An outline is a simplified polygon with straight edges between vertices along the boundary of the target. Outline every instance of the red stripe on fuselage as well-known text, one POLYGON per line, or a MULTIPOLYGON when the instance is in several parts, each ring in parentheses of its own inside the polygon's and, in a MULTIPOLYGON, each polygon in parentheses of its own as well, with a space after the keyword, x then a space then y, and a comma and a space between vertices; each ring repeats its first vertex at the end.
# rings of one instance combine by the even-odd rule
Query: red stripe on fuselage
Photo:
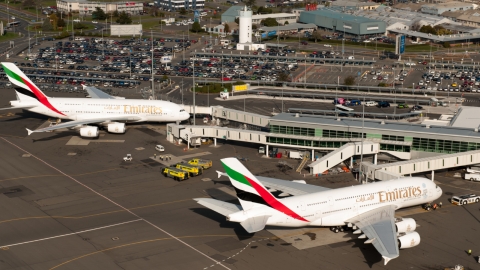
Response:
POLYGON ((275 198, 272 194, 252 180, 245 176, 244 176, 247 180, 267 203, 269 205, 273 208, 291 217, 302 221, 309 222, 309 221, 300 216, 287 207, 275 198))
POLYGON ((50 103, 45 95, 33 85, 29 82, 26 80, 22 78, 22 80, 37 97, 41 103, 51 110, 59 114, 64 115, 66 115, 59 111, 54 107, 50 103))

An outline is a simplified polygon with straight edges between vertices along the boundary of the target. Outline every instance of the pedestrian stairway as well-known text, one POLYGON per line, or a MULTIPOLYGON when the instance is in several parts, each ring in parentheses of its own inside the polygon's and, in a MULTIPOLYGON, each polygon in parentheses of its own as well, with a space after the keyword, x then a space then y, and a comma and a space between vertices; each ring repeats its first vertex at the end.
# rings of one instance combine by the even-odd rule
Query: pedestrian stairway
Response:
POLYGON ((296 172, 300 173, 305 166, 309 159, 310 158, 306 155, 305 155, 302 161, 298 167, 297 166, 296 172))

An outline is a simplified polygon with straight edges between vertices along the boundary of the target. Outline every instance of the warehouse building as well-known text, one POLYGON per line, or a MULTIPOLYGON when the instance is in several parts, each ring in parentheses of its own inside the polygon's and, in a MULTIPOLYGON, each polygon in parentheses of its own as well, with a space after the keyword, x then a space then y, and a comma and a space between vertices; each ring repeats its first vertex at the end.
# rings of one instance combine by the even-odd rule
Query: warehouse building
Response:
POLYGON ((239 15, 239 11, 240 11, 245 7, 241 6, 232 6, 224 12, 221 16, 221 22, 223 23, 234 22, 235 20, 239 15))
POLYGON ((325 8, 313 11, 305 11, 300 14, 299 22, 304 23, 312 23, 318 26, 318 27, 342 33, 358 36, 367 36, 372 35, 385 34, 386 30, 386 23, 382 21, 367 18, 339 12, 334 10, 325 8))
POLYGON ((440 15, 445 12, 449 12, 460 11, 462 12, 467 10, 474 9, 474 4, 465 2, 449 2, 445 3, 431 4, 422 5, 421 10, 422 14, 423 13, 434 15, 440 15))

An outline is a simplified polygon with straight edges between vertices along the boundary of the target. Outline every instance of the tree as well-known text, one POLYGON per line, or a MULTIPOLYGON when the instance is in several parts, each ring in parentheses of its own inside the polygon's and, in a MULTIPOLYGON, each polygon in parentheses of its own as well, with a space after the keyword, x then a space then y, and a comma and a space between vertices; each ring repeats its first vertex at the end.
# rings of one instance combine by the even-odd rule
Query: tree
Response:
POLYGON ((344 80, 344 85, 354 85, 355 83, 355 77, 353 76, 347 76, 344 80))
POLYGON ((251 7, 255 5, 256 4, 256 0, 244 0, 245 5, 251 7))
POLYGON ((49 18, 48 18, 44 20, 43 23, 42 27, 42 31, 52 31, 53 29, 53 25, 51 23, 49 18))
POLYGON ((288 81, 289 75, 288 73, 283 71, 282 73, 281 71, 278 75, 278 81, 286 81, 284 82, 288 81))
POLYGON ((50 22, 53 28, 53 30, 57 30, 57 26, 58 16, 57 18, 56 14, 51 14, 49 18, 50 20, 50 22))
POLYGON ((60 18, 61 19, 58 19, 57 23, 57 27, 58 27, 62 28, 66 26, 66 24, 64 20, 60 18))
POLYGON ((238 25, 239 23, 239 17, 238 17, 236 19, 235 17, 234 23, 235 21, 238 25))
POLYGON ((420 23, 420 19, 416 19, 418 20, 414 21, 410 27, 410 30, 415 31, 419 31, 422 26, 420 23))
POLYGON ((193 23, 192 26, 191 31, 197 33, 202 31, 202 29, 200 23, 197 21, 193 23))
POLYGON ((442 44, 444 48, 450 48, 451 46, 449 42, 445 42, 442 44))
POLYGON ((257 11, 258 14, 272 14, 273 12, 274 11, 270 8, 266 8, 262 6, 258 8, 257 11))
POLYGON ((118 18, 119 17, 119 13, 118 10, 115 10, 112 15, 113 17, 118 18))
POLYGON ((312 33, 311 38, 311 39, 315 40, 315 44, 317 41, 318 40, 322 41, 321 40, 321 33, 320 31, 316 31, 316 30, 312 33))
POLYGON ((36 6, 36 4, 35 0, 24 0, 22 4, 22 7, 25 8, 31 8, 36 6))
POLYGON ((92 12, 92 18, 94 19, 101 20, 105 20, 107 17, 104 11, 100 7, 96 7, 96 10, 92 12))
POLYGON ((230 27, 227 22, 226 24, 225 22, 224 29, 224 33, 226 34, 230 34, 230 27))
POLYGON ((178 14, 185 15, 187 14, 187 10, 186 9, 182 7, 183 8, 180 8, 178 12, 180 13, 178 14))
POLYGON ((261 24, 263 24, 265 26, 270 27, 274 26, 278 26, 278 23, 276 19, 274 18, 268 18, 263 20, 262 19, 261 24))
POLYGON ((122 24, 131 24, 132 22, 132 20, 130 14, 126 13, 127 12, 122 11, 119 15, 118 19, 116 21, 117 23, 122 24))
POLYGON ((290 23, 287 21, 285 21, 284 25, 288 25, 290 23))

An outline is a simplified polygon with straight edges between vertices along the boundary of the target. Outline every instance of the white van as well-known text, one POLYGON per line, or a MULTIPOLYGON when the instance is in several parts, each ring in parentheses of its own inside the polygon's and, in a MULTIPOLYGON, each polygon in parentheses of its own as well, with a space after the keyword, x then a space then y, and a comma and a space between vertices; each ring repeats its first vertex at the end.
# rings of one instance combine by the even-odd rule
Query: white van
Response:
POLYGON ((480 181, 480 174, 469 173, 465 173, 464 179, 466 180, 475 181, 480 181))
POLYGON ((377 105, 377 102, 373 101, 368 101, 363 104, 368 107, 372 106, 372 107, 377 105))
POLYGON ((348 56, 348 58, 346 59, 350 60, 354 60, 355 59, 354 56, 348 56))

